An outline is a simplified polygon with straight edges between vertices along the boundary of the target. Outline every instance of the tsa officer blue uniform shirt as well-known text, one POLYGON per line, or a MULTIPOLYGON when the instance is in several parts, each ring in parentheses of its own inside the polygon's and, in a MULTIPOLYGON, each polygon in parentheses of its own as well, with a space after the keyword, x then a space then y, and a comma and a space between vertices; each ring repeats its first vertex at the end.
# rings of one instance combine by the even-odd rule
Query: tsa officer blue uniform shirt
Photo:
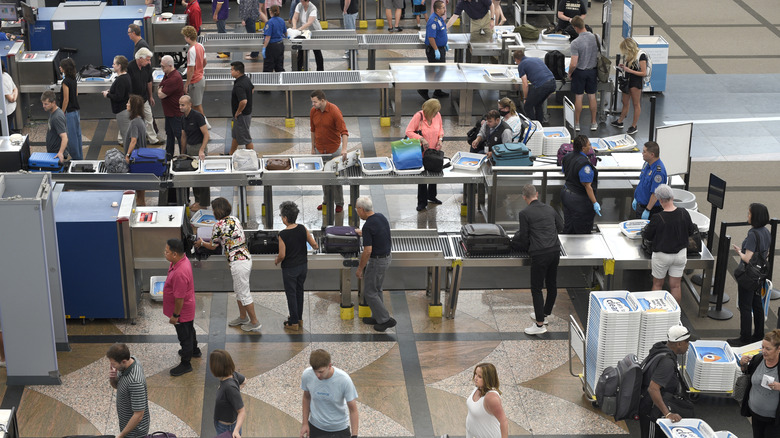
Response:
POLYGON ((264 30, 264 34, 270 37, 269 43, 276 43, 281 41, 285 38, 286 34, 286 26, 284 20, 280 17, 276 16, 271 18, 266 24, 264 30))
MULTIPOLYGON (((594 178, 594 173, 592 168, 589 163, 581 168, 578 175, 581 183, 592 183, 594 178)), ((587 158, 586 154, 582 152, 579 153, 587 158)))
MULTIPOLYGON (((649 201, 650 197, 658 185, 666 183, 667 179, 667 173, 664 165, 660 159, 651 164, 645 163, 642 169, 639 182, 635 190, 635 198, 638 204, 644 205, 646 206, 649 201)), ((659 205, 657 201, 655 205, 659 205)))
POLYGON ((441 17, 434 12, 429 19, 426 26, 426 38, 425 36, 426 45, 430 45, 429 38, 433 37, 438 49, 443 47, 448 43, 447 34, 447 29, 446 24, 442 17, 441 17))

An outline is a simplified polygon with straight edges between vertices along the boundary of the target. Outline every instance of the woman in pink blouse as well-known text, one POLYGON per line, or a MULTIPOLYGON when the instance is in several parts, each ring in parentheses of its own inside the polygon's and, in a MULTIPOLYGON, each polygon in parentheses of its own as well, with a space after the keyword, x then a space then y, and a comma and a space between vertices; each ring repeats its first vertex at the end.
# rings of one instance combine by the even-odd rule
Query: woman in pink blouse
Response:
MULTIPOLYGON (((441 105, 438 99, 427 99, 422 106, 422 110, 417 112, 412 118, 407 127, 405 133, 408 138, 415 139, 419 139, 424 150, 430 148, 437 150, 442 150, 443 130, 442 119, 440 113, 441 105)), ((420 184, 418 187, 417 211, 425 210, 428 202, 439 205, 443 203, 437 197, 437 188, 435 184, 420 184)))

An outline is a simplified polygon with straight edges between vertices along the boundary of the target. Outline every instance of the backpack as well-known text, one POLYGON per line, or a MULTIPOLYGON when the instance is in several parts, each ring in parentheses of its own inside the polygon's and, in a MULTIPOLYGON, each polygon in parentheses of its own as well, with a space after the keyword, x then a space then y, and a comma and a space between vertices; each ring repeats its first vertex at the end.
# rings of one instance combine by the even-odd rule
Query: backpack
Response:
POLYGON ((639 405, 642 395, 646 388, 644 384, 645 376, 652 374, 661 358, 668 357, 676 362, 676 357, 665 350, 646 357, 640 365, 635 354, 630 354, 625 357, 614 367, 605 368, 598 380, 595 390, 596 403, 605 414, 613 416, 616 421, 632 418, 638 413, 639 405))
POLYGON ((560 80, 565 83, 567 78, 567 74, 565 68, 565 55, 561 52, 557 50, 552 50, 554 51, 547 52, 544 58, 544 62, 547 67, 553 74, 556 80, 560 80))
POLYGON ((761 247, 760 235, 756 231, 756 239, 757 251, 754 252, 749 263, 741 263, 734 272, 734 276, 739 286, 745 290, 749 290, 755 293, 760 293, 768 276, 768 271, 769 267, 764 252, 760 251, 761 247))
MULTIPOLYGON (((569 153, 573 151, 573 143, 563 143, 559 148, 557 152, 557 165, 560 166, 562 165, 563 158, 569 153)), ((592 166, 596 167, 599 159, 596 156, 596 155, 592 148, 591 151, 587 155, 587 156, 592 166)))
POLYGON ((125 160, 125 154, 117 148, 114 148, 106 152, 104 159, 107 173, 129 173, 129 164, 125 160))
POLYGON ((646 63, 646 76, 643 77, 643 83, 645 86, 649 84, 651 80, 653 66, 652 61, 649 55, 644 51, 640 50, 637 59, 637 63, 643 53, 647 58, 646 63))
POLYGON ((598 52, 597 53, 597 71, 598 81, 605 83, 609 82, 612 64, 612 61, 608 57, 603 54, 601 44, 597 36, 593 35, 596 39, 598 52))
POLYGON ((595 389, 596 403, 605 414, 613 416, 616 421, 632 418, 638 412, 639 402, 642 392, 643 370, 635 354, 628 354, 614 367, 606 367, 599 378, 595 389))
POLYGON ((523 40, 531 40, 535 41, 539 39, 540 34, 540 30, 536 27, 530 24, 526 23, 515 27, 514 32, 519 34, 523 40))

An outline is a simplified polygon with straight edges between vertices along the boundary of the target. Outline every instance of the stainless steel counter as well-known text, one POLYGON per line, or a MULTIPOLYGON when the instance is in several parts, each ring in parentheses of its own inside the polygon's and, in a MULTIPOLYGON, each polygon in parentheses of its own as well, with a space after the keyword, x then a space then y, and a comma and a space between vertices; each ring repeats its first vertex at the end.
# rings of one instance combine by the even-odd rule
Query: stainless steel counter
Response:
MULTIPOLYGON (((613 289, 623 289, 623 276, 625 270, 651 270, 651 259, 640 249, 641 241, 629 239, 622 234, 617 224, 598 224, 599 229, 610 251, 615 262, 615 272, 613 278, 613 289)), ((698 292, 692 284, 687 283, 689 288, 699 303, 699 317, 705 316, 709 306, 710 291, 714 268, 714 258, 703 241, 701 256, 688 256, 686 269, 701 269, 705 271, 704 280, 698 292)))
POLYGON ((459 99, 459 91, 467 88, 465 76, 457 64, 450 63, 442 64, 416 63, 390 63, 390 70, 394 79, 394 93, 395 111, 393 121, 396 126, 400 126, 402 114, 402 90, 411 90, 435 88, 453 90, 452 102, 459 101, 458 114, 464 118, 465 109, 463 99, 459 99))

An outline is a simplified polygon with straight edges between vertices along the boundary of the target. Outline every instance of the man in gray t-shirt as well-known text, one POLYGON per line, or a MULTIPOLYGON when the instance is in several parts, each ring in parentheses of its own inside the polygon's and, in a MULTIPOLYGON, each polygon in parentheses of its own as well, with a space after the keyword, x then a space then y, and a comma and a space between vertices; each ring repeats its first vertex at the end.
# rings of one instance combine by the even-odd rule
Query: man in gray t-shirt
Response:
POLYGON ((65 153, 68 142, 66 120, 65 114, 58 106, 56 102, 56 94, 52 91, 47 91, 42 94, 41 99, 42 105, 45 111, 49 113, 48 126, 46 137, 46 148, 48 153, 55 153, 61 163, 65 160, 65 153))
POLYGON ((586 30, 583 19, 578 16, 571 19, 571 24, 579 36, 571 43, 571 60, 568 75, 571 82, 571 88, 575 95, 575 131, 580 131, 580 115, 582 111, 584 93, 588 93, 591 116, 591 131, 598 130, 597 115, 597 106, 595 94, 597 90, 597 61, 600 46, 594 35, 586 30))

